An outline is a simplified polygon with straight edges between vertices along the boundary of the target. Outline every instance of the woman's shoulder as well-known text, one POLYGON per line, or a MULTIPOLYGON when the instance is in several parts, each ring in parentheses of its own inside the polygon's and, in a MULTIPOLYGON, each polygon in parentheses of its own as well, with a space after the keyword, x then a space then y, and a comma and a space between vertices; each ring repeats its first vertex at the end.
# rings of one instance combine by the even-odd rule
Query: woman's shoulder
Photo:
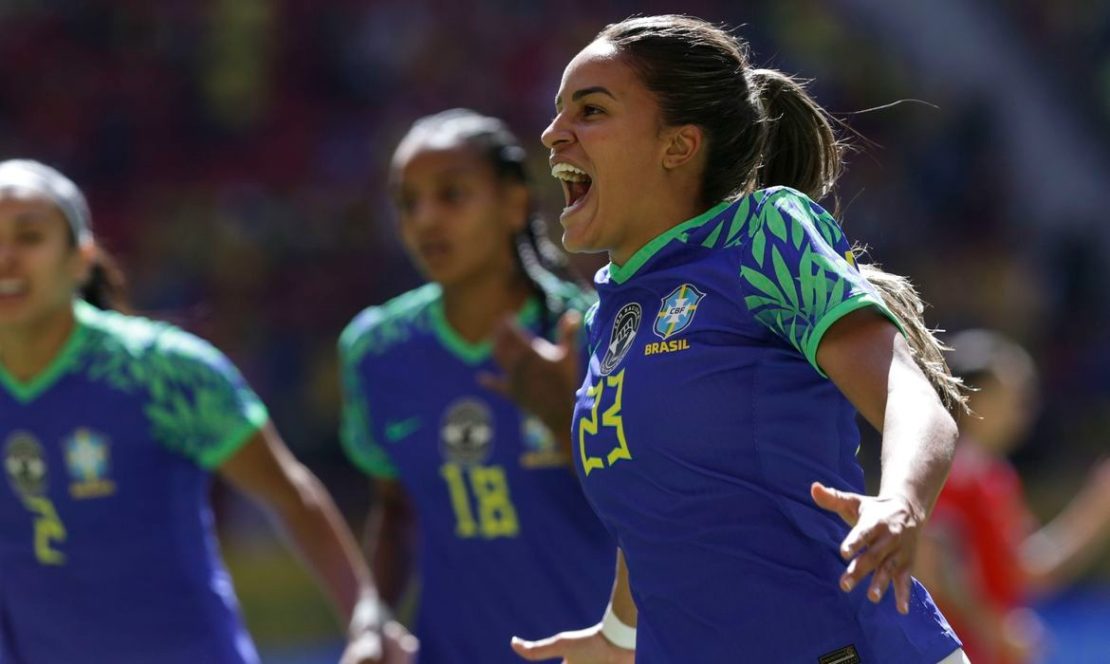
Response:
POLYGON ((229 363, 226 357, 209 342, 199 336, 170 323, 141 316, 100 309, 83 302, 78 302, 76 308, 78 321, 86 331, 88 350, 94 364, 104 367, 118 367, 131 366, 130 373, 147 375, 160 372, 143 370, 136 367, 203 367, 224 370, 229 363))
POLYGON ((430 324, 430 311, 441 299, 441 288, 436 284, 430 283, 399 295, 381 304, 368 307, 357 314, 341 333, 339 340, 340 355, 347 361, 354 361, 371 351, 383 351, 389 346, 409 337, 414 333, 428 328, 430 324))

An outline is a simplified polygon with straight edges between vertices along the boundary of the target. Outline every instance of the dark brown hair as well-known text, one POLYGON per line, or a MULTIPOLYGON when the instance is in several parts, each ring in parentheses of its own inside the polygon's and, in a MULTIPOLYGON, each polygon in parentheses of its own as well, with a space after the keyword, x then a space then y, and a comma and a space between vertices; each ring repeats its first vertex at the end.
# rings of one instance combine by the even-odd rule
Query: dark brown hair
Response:
MULTIPOLYGON (((699 201, 706 209, 722 200, 734 199, 762 188, 782 185, 801 191, 816 201, 831 195, 843 166, 844 143, 838 139, 831 116, 812 98, 798 80, 778 70, 752 68, 747 44, 726 30, 698 18, 676 15, 634 17, 605 27, 596 38, 611 43, 656 97, 665 123, 670 126, 689 124, 700 127, 705 134, 707 154, 699 201)), ((952 376, 943 357, 943 347, 923 321, 924 303, 906 278, 884 272, 875 265, 860 265, 861 273, 877 288, 887 306, 901 321, 916 360, 946 405, 967 403, 959 380, 952 376)))
MULTIPOLYGON (((123 313, 132 313, 129 301, 125 274, 115 258, 98 244, 93 247, 92 263, 87 280, 78 288, 78 295, 87 302, 100 309, 117 311, 123 313)), ((71 249, 76 250, 78 246, 78 239, 74 235, 71 227, 67 225, 69 229, 68 238, 71 249)))
POLYGON ((128 303, 126 279, 122 270, 114 258, 98 246, 94 249, 95 253, 89 276, 86 282, 80 287, 79 294, 82 299, 101 309, 118 311, 122 313, 130 313, 131 309, 128 303))

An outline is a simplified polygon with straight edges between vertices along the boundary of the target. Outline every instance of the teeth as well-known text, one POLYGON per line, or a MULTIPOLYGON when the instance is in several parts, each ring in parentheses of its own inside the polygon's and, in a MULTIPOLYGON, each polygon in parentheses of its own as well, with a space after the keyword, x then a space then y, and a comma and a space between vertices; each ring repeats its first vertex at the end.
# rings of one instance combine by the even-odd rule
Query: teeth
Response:
POLYGON ((558 179, 571 182, 582 182, 590 179, 586 172, 567 163, 560 162, 554 165, 551 170, 551 175, 558 179))
POLYGON ((25 287, 23 280, 13 279, 0 279, 0 295, 11 295, 19 293, 23 291, 25 287))

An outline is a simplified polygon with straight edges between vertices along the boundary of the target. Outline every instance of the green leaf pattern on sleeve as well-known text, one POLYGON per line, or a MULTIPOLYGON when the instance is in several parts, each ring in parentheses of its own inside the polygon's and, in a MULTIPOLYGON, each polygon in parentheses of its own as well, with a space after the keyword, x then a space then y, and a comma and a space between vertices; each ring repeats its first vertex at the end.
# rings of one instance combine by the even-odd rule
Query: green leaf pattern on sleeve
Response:
POLYGON ((339 343, 339 357, 342 385, 342 409, 340 427, 340 440, 346 454, 359 469, 374 477, 391 479, 397 477, 397 470, 387 453, 376 440, 372 432, 369 404, 358 375, 358 365, 367 354, 381 351, 402 335, 409 326, 403 325, 401 320, 384 314, 381 309, 374 307, 360 314, 342 333, 339 343))
POLYGON ((754 209, 743 210, 746 220, 746 235, 738 227, 729 237, 736 236, 735 244, 742 244, 746 236, 747 241, 742 250, 740 277, 745 289, 745 303, 756 319, 799 351, 820 372, 816 362, 816 349, 821 337, 834 322, 851 311, 866 306, 875 306, 886 316, 897 322, 872 286, 857 270, 850 246, 836 221, 826 211, 799 192, 786 188, 773 188, 752 195, 754 209))
POLYGON ((206 468, 215 468, 230 456, 269 419, 267 410, 236 369, 217 349, 201 339, 169 325, 107 312, 97 312, 95 325, 82 358, 83 370, 90 379, 103 382, 122 392, 146 391, 147 400, 144 411, 149 421, 151 437, 168 448, 189 458, 206 468))

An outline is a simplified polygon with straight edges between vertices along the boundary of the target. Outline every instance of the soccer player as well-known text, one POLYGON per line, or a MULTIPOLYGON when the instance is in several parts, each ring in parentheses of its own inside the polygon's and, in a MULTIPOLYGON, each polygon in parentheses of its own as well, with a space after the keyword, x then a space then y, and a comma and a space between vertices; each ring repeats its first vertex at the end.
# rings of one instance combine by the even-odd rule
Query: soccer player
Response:
MULTIPOLYGON (((603 601, 613 574, 614 544, 584 499, 569 456, 571 383, 557 395, 559 407, 532 416, 479 380, 496 371, 489 340, 502 318, 515 315, 518 324, 542 337, 550 337, 562 312, 584 309, 590 300, 574 283, 557 277, 556 253, 533 212, 522 147, 501 120, 457 108, 417 120, 391 158, 391 184, 403 245, 430 283, 360 313, 342 334, 340 348, 345 390, 344 445, 355 464, 374 478, 376 496, 371 521, 372 565, 386 601, 397 601, 411 577, 410 554, 403 546, 419 524, 415 547, 420 587, 414 631, 421 641, 421 661, 436 664, 518 662, 507 642, 518 630, 564 630, 588 620, 603 601)), ((564 329, 561 351, 567 352, 569 327, 564 329)))
POLYGON ((1037 660, 1043 645, 1044 628, 1026 603, 1036 595, 1061 588, 1094 560, 1110 539, 1110 459, 1097 465, 1084 487, 1058 516, 1040 529, 1024 502, 1019 475, 1004 457, 1027 437, 1039 406, 1036 367, 1028 353, 1014 342, 991 330, 968 330, 952 336, 951 370, 976 389, 968 397, 973 414, 962 418, 953 467, 922 540, 919 573, 962 638, 969 656, 977 664, 1015 664, 1037 660))
POLYGON ((920 531, 949 469, 957 429, 937 392, 962 399, 919 315, 920 302, 904 280, 855 263, 850 245, 834 218, 812 200, 829 194, 840 168, 840 149, 825 113, 794 80, 778 71, 750 67, 745 43, 709 23, 683 16, 636 17, 607 27, 567 65, 543 142, 551 151, 552 174, 564 182, 563 243, 571 251, 607 251, 611 262, 596 275, 600 303, 585 316, 590 360, 574 414, 574 451, 587 497, 616 538, 623 557, 609 608, 597 626, 532 643, 514 639, 514 648, 528 660, 563 657, 568 664, 633 661, 637 664, 755 662, 962 662, 961 644, 910 571, 920 531), (867 496, 857 459, 856 410, 883 433, 883 478, 879 496, 867 496))
MULTIPOLYGON (((0 662, 115 662, 236 664, 259 661, 242 623, 230 581, 219 559, 207 494, 214 471, 274 514, 351 627, 344 663, 382 661, 382 626, 376 591, 351 535, 322 485, 288 452, 261 403, 228 360, 209 344, 172 326, 99 308, 111 304, 113 280, 99 256, 83 194, 65 175, 36 161, 0 161, 0 442, 4 459, 4 485, 0 492, 0 662)), ((384 646, 391 662, 403 661, 401 650, 411 650, 413 638, 391 623, 384 646)))

